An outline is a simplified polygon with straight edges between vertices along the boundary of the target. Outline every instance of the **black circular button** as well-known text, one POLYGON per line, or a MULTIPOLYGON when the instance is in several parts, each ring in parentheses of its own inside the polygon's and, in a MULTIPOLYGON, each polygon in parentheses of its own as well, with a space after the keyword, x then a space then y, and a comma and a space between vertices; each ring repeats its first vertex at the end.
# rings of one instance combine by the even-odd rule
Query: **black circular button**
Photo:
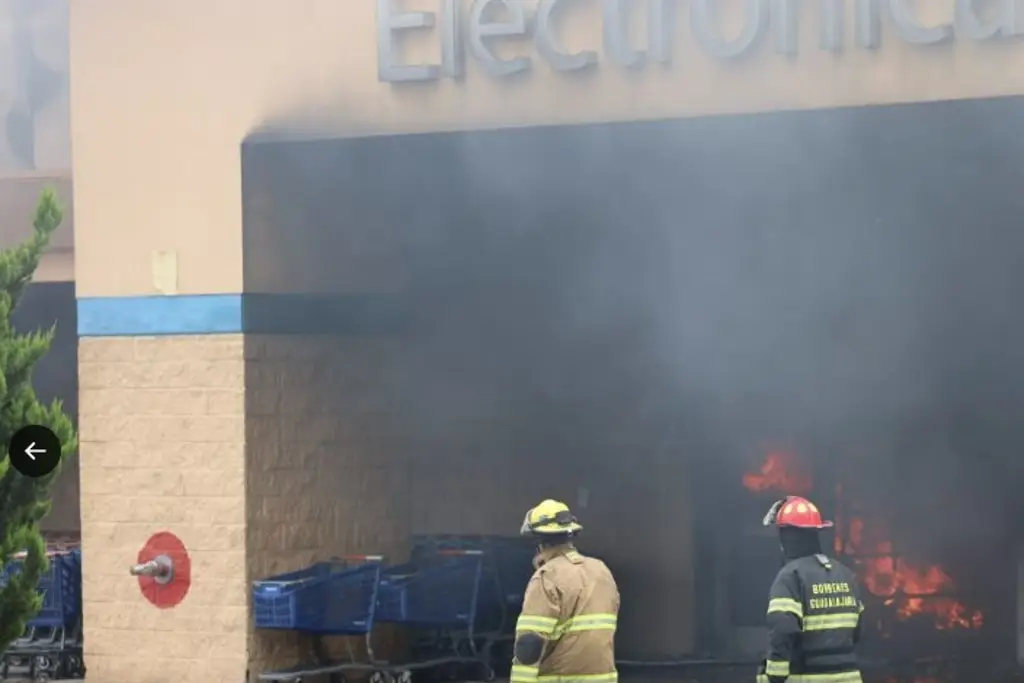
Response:
POLYGON ((56 434, 46 427, 37 425, 29 425, 19 430, 12 436, 8 449, 8 455, 14 468, 24 476, 34 478, 46 476, 55 470, 61 459, 61 446, 60 441, 56 434))

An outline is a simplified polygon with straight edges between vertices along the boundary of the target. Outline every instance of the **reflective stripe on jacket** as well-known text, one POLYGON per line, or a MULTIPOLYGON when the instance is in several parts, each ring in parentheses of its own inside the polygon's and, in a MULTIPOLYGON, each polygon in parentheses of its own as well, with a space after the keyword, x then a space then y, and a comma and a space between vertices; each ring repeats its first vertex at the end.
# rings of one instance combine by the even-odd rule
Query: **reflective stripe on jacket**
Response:
POLYGON ((863 609, 856 577, 852 570, 835 560, 823 555, 809 555, 789 561, 780 571, 771 587, 767 611, 770 646, 763 668, 758 677, 759 683, 779 683, 782 679, 794 683, 861 683, 855 651, 859 636, 861 613, 863 609))
POLYGON ((513 662, 511 683, 617 683, 614 652, 614 637, 619 607, 619 593, 612 574, 602 561, 584 556, 568 545, 545 550, 537 559, 538 566, 525 591, 522 612, 516 624, 517 636, 525 632, 537 633, 547 640, 542 658, 537 666, 526 666, 513 662))
MULTIPOLYGON (((862 678, 859 671, 847 672, 823 674, 801 674, 791 675, 787 677, 787 683, 862 683, 862 678)), ((768 674, 759 674, 756 679, 756 683, 770 683, 770 678, 768 674)))

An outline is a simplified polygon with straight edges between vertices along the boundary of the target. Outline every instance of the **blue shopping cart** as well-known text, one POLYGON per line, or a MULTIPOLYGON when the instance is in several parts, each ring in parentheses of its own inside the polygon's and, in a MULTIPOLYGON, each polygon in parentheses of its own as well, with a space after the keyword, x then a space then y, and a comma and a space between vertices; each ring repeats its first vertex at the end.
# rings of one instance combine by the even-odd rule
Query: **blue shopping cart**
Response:
POLYGON ((493 678, 493 671, 479 650, 475 627, 483 564, 483 551, 446 549, 421 554, 414 562, 396 566, 383 566, 379 557, 358 556, 365 564, 356 567, 346 560, 321 563, 300 571, 255 582, 253 588, 254 615, 258 629, 282 629, 315 635, 365 635, 367 659, 359 662, 350 650, 347 661, 330 661, 324 654, 322 646, 314 651, 314 661, 289 668, 261 673, 260 680, 296 683, 313 676, 330 676, 333 683, 343 680, 346 673, 367 672, 371 683, 410 683, 413 671, 453 665, 471 664, 482 667, 488 679, 493 678), (395 663, 376 660, 371 640, 372 631, 375 623, 397 624, 416 633, 429 633, 431 645, 408 662, 395 663))
POLYGON ((483 564, 481 550, 440 550, 429 556, 419 558, 417 562, 389 568, 382 574, 378 600, 378 621, 399 624, 415 628, 462 629, 470 633, 474 630, 483 564))
MULTIPOLYGON (((478 630, 486 554, 480 549, 434 548, 429 551, 416 553, 410 563, 386 569, 382 575, 378 603, 378 622, 402 625, 412 636, 412 662, 396 670, 399 681, 408 681, 415 670, 430 669, 446 670, 447 678, 458 679, 468 669, 478 670, 487 681, 494 677, 494 669, 490 661, 490 646, 494 639, 478 630)), ((391 683, 384 674, 371 677, 371 683, 391 683)))
MULTIPOLYGON (((28 622, 28 627, 45 628, 67 627, 73 625, 81 618, 81 556, 78 548, 73 550, 48 552, 49 568, 41 577, 38 590, 43 600, 39 613, 28 622)), ((17 557, 5 567, 0 585, 5 585, 10 578, 20 573, 23 567, 22 558, 17 557)))
POLYGON ((254 582, 253 591, 253 608, 256 629, 290 630, 327 635, 369 635, 373 628, 382 557, 378 556, 358 556, 346 558, 338 558, 297 571, 254 582))
POLYGON ((315 637, 313 660, 294 667, 260 673, 260 680, 300 682, 307 677, 329 675, 333 683, 344 680, 345 671, 375 671, 379 665, 373 654, 372 637, 377 607, 377 598, 384 557, 377 555, 350 555, 319 563, 298 571, 273 576, 253 582, 252 595, 254 626, 262 630, 283 630, 309 634, 315 637), (359 661, 352 650, 350 641, 345 641, 350 650, 346 661, 333 661, 328 658, 322 640, 323 636, 362 636, 367 650, 367 661, 359 661))
MULTIPOLYGON (((33 680, 50 680, 60 678, 82 678, 85 674, 82 652, 82 564, 80 548, 48 552, 49 567, 40 578, 38 591, 42 599, 41 609, 27 624, 24 634, 10 645, 0 656, 0 680, 13 676, 27 676, 33 680)), ((0 574, 0 587, 23 570, 23 557, 15 557, 0 574)))
POLYGON ((529 539, 491 535, 431 535, 413 537, 413 562, 430 555, 450 550, 478 550, 482 552, 482 571, 478 598, 475 631, 478 653, 489 662, 492 670, 501 675, 507 674, 512 660, 515 623, 521 609, 524 592, 534 570, 532 561, 536 551, 535 546, 529 539))
POLYGON ((478 607, 478 625, 485 623, 489 630, 500 632, 510 632, 514 626, 515 618, 521 606, 526 586, 534 571, 532 561, 536 551, 534 544, 528 539, 491 535, 426 535, 413 537, 413 562, 419 557, 449 550, 481 550, 484 555, 482 582, 478 607), (494 624, 496 614, 498 623, 494 624))

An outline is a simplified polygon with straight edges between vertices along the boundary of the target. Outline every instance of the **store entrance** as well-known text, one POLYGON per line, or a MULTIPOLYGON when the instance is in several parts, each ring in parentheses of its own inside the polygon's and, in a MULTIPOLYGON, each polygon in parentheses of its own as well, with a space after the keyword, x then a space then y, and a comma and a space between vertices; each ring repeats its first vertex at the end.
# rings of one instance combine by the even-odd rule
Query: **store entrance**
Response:
MULTIPOLYGON (((262 241, 309 250, 316 269, 343 272, 351 239, 367 240, 396 257, 392 291, 408 314, 400 351, 375 360, 395 386, 392 424, 409 437, 407 497, 413 501, 409 533, 515 533, 523 510, 545 497, 560 497, 576 507, 586 529, 580 547, 606 558, 620 578, 623 601, 619 654, 627 659, 682 658, 704 653, 751 658, 764 641, 755 619, 778 563, 770 540, 758 535, 762 504, 784 490, 752 493, 743 478, 779 449, 798 453, 831 482, 842 464, 889 465, 852 475, 919 563, 944 565, 963 596, 991 616, 966 630, 989 629, 985 647, 1006 661, 1013 658, 1014 601, 992 601, 984 586, 1014 586, 1014 565, 999 562, 1000 550, 1014 545, 1024 432, 1013 415, 1024 402, 1024 310, 1018 305, 1024 250, 1024 140, 1016 133, 1024 102, 1014 99, 689 120, 247 145, 244 154, 247 202, 260 201, 262 241), (957 570, 947 561, 969 548, 980 560, 957 570)), ((944 641, 900 640, 903 655, 942 653, 944 641)), ((936 631, 932 622, 913 620, 913 630, 936 631)))

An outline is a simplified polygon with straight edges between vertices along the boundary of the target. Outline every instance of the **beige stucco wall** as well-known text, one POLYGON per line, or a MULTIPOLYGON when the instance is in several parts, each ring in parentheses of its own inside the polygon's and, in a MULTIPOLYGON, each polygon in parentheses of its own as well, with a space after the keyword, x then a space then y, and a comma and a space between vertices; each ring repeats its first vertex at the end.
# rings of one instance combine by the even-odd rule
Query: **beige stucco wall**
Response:
MULTIPOLYGON (((580 78, 555 73, 538 60, 532 44, 510 41, 498 49, 503 55, 528 54, 538 63, 531 74, 512 83, 489 78, 469 59, 465 80, 406 86, 378 83, 374 1, 300 0, 139 0, 128 5, 116 0, 96 0, 71 7, 72 131, 74 154, 79 294, 87 296, 153 292, 152 251, 175 252, 179 271, 178 288, 184 293, 239 291, 242 284, 239 143, 253 130, 283 118, 300 118, 321 131, 346 134, 639 118, 1004 95, 1024 92, 1024 45, 1014 41, 986 45, 960 40, 945 45, 919 46, 900 41, 887 23, 880 50, 849 49, 838 55, 818 50, 817 2, 801 2, 801 54, 792 57, 775 54, 769 40, 744 60, 725 63, 703 55, 693 41, 685 11, 676 20, 674 66, 651 65, 639 72, 627 72, 604 61, 595 72, 580 78), (121 255, 118 269, 106 268, 112 250, 121 255)), ((601 48, 600 2, 568 3, 561 36, 567 48, 601 48)), ((406 62, 439 62, 440 42, 437 31, 404 38, 406 62)), ((924 24, 951 19, 953 1, 908 3, 924 24)), ((729 36, 739 31, 741 0, 721 0, 722 22, 729 36)), ((436 0, 404 0, 404 8, 437 11, 436 0)), ((847 2, 847 32, 852 41, 854 2, 847 2)))

